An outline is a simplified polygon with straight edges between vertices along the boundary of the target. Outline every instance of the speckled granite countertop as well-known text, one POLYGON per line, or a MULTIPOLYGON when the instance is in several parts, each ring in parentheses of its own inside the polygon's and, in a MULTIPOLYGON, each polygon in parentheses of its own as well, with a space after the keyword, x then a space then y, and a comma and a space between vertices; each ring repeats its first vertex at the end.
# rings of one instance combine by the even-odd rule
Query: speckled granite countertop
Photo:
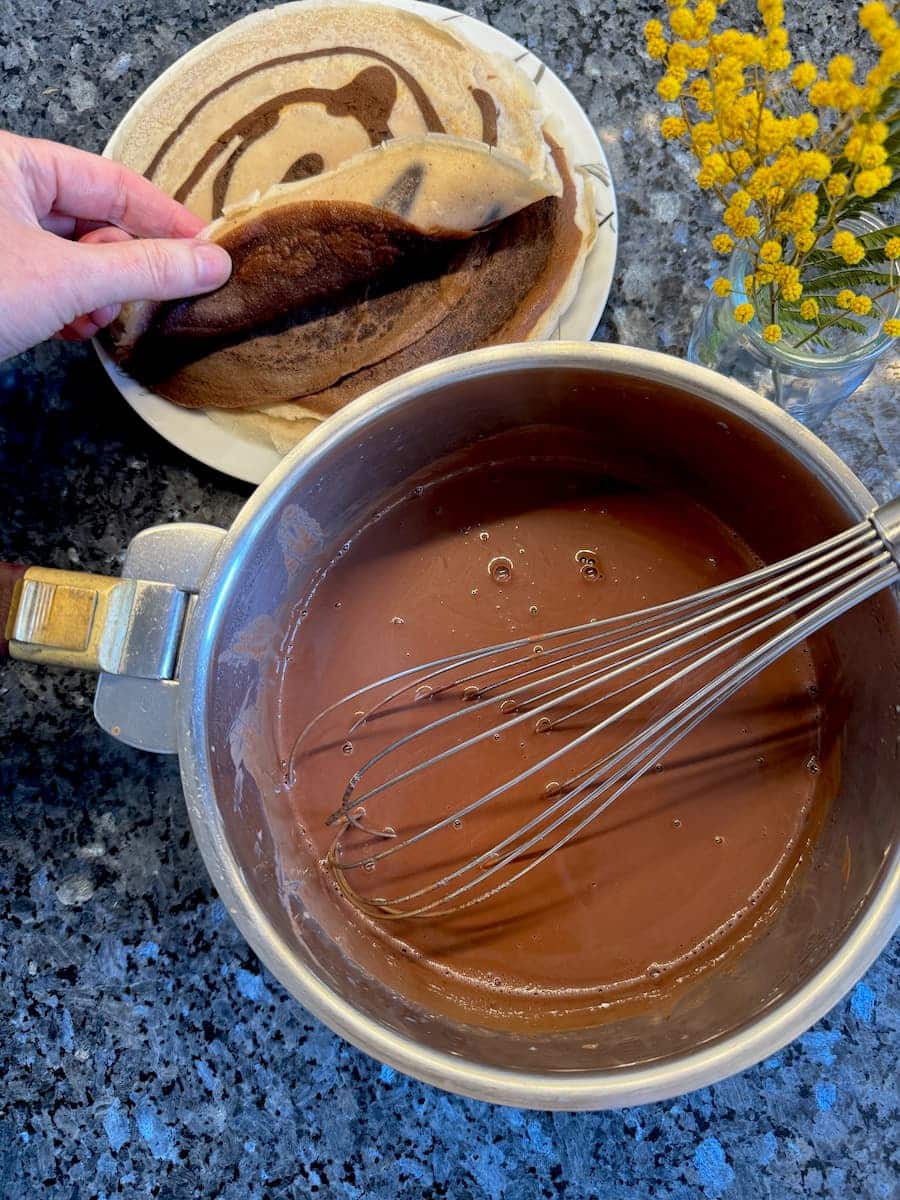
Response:
MULTIPOLYGON (((795 1044, 754 1070, 676 1101, 616 1113, 527 1114, 454 1098, 380 1068, 305 1015, 255 960, 217 901, 189 832, 175 761, 132 752, 102 734, 92 722, 87 680, 20 665, 0 672, 0 1198, 151 1197, 243 1200, 296 1197, 601 1198, 605 1200, 838 1197, 890 1200, 899 1195, 897 1067, 900 942, 896 941, 842 1004, 795 1044)), ((54 344, 0 368, 0 557, 113 572, 130 537, 149 524, 183 518, 227 525, 249 490, 195 465, 148 430, 111 389, 89 351, 54 344)), ((599 337, 682 353, 712 266, 703 238, 712 218, 679 163, 654 140, 651 67, 634 49, 651 0, 492 0, 465 8, 524 42, 553 66, 588 110, 606 146, 618 187, 621 218, 620 264, 599 337)), ((235 0, 123 0, 115 5, 59 0, 0 0, 0 125, 98 150, 133 98, 177 55, 254 6, 235 0)), ((821 431, 880 498, 900 483, 900 417, 889 369, 883 369, 821 431)), ((846 37, 850 6, 839 0, 792 0, 798 52, 846 37)))

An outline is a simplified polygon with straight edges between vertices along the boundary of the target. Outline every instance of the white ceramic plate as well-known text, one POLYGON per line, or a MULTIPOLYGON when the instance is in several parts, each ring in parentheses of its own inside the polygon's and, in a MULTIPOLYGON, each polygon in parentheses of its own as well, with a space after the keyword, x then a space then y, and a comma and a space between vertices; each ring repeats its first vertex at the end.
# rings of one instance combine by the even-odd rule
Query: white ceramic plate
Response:
MULTIPOLYGON (((609 167, 601 145, 587 115, 557 76, 530 52, 506 35, 471 17, 419 0, 393 0, 394 5, 439 23, 452 21, 464 36, 478 48, 513 59, 534 80, 548 113, 557 116, 554 131, 562 142, 571 162, 588 170, 594 179, 599 226, 598 238, 587 259, 577 295, 552 335, 562 340, 590 340, 605 308, 613 277, 617 244, 616 200, 609 167)), ((95 348, 111 380, 134 410, 160 435, 192 457, 231 476, 252 483, 260 483, 282 458, 279 452, 223 428, 201 411, 181 408, 147 390, 120 370, 95 340, 95 348)), ((150 87, 139 101, 165 86, 168 74, 180 69, 200 51, 199 45, 171 65, 150 87)))

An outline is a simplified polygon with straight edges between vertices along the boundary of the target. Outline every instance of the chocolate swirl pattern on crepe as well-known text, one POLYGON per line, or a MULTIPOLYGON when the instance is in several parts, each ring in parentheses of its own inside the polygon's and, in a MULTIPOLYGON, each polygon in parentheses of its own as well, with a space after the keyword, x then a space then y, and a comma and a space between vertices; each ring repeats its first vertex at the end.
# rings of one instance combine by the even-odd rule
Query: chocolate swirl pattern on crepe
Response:
POLYGON ((203 408, 241 433, 286 450, 323 417, 379 382, 435 358, 492 343, 544 336, 551 331, 574 294, 596 227, 588 182, 570 169, 563 152, 546 133, 533 85, 512 63, 481 53, 448 30, 399 10, 353 3, 288 5, 248 19, 210 41, 205 58, 150 92, 110 148, 202 216, 217 218, 205 235, 227 247, 236 266, 231 281, 214 295, 162 306, 130 306, 113 334, 116 358, 141 382, 180 405, 203 408))
POLYGON ((484 142, 513 157, 553 191, 553 167, 542 136, 543 113, 531 81, 509 61, 480 52, 449 29, 395 8, 346 1, 338 5, 311 3, 281 5, 238 22, 204 44, 202 57, 171 73, 143 96, 109 145, 112 156, 141 171, 203 218, 212 221, 227 205, 279 183, 331 170, 358 153, 391 139, 440 134, 484 142))

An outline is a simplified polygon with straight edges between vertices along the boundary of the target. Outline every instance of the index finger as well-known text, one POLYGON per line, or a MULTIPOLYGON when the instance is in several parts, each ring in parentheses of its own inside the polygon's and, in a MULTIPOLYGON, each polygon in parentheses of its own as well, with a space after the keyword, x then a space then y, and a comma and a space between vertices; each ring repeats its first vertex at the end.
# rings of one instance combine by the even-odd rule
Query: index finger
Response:
POLYGON ((52 212, 80 219, 113 224, 137 236, 154 237, 194 237, 203 228, 204 222, 158 189, 142 176, 121 164, 90 153, 45 140, 22 139, 22 165, 39 219, 52 212))

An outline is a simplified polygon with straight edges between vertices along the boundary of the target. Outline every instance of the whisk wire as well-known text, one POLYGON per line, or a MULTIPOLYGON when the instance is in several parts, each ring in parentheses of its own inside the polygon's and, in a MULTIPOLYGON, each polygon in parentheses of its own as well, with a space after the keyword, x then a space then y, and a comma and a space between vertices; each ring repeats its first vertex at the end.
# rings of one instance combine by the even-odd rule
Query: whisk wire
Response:
MULTIPOLYGON (((360 908, 393 918, 443 915, 472 907, 510 887, 583 832, 699 724, 751 678, 827 622, 900 578, 893 542, 872 518, 796 555, 694 595, 643 610, 449 656, 399 672, 354 691, 316 719, 376 689, 392 689, 356 720, 355 729, 393 711, 392 706, 411 691, 453 673, 455 677, 428 689, 432 697, 477 687, 475 697, 456 710, 419 725, 370 757, 353 775, 330 822, 341 823, 327 857, 340 888, 360 908), (714 665, 713 676, 617 747, 557 785, 560 795, 511 832, 441 876, 392 898, 364 898, 348 879, 348 873, 397 854, 448 828, 522 785, 639 710, 714 665), (424 828, 403 836, 360 823, 367 804, 458 755, 538 717, 536 732, 563 728, 604 704, 630 695, 630 699, 533 763, 424 828), (467 736, 357 794, 361 782, 379 764, 424 737, 448 731, 453 722, 482 715, 499 704, 503 720, 467 736), (349 860, 341 840, 348 828, 391 839, 391 845, 349 860), (744 643, 766 639, 729 664, 726 659, 744 643), (533 646, 557 641, 534 664, 533 646)), ((313 726, 312 721, 297 739, 290 759, 313 726)))
POLYGON ((724 582, 692 596, 679 598, 646 608, 640 612, 585 622, 577 625, 519 638, 473 651, 463 651, 409 667, 363 685, 342 697, 318 713, 300 732, 294 742, 290 756, 292 760, 312 729, 333 713, 373 691, 377 691, 402 679, 413 679, 410 683, 384 697, 370 710, 354 721, 351 732, 373 718, 379 709, 391 703, 406 691, 416 687, 456 665, 475 661, 539 642, 545 642, 588 630, 594 630, 632 618, 649 617, 699 604, 742 588, 750 578, 759 581, 819 554, 873 529, 870 519, 837 534, 816 546, 804 550, 775 564, 760 568, 751 575, 724 582))
MULTIPOLYGON (((835 617, 875 593, 900 574, 894 563, 886 562, 868 578, 861 567, 840 578, 836 586, 847 587, 835 612, 831 600, 809 613, 786 633, 775 636, 678 704, 675 709, 596 766, 595 772, 579 787, 475 859, 437 880, 388 902, 390 916, 417 917, 429 913, 437 917, 477 905, 520 880, 579 834, 710 714, 743 686, 745 682, 820 627, 825 612, 835 617), (515 862, 618 783, 618 787, 578 824, 507 879, 460 905, 445 906, 515 862), (395 907, 444 887, 471 872, 512 845, 515 849, 469 882, 412 911, 397 911, 395 907), (514 842, 544 822, 580 792, 618 765, 618 770, 539 832, 519 845, 514 842), (635 762, 622 762, 639 750, 635 762)), ((808 600, 820 599, 835 588, 826 586, 808 600)), ((758 630, 774 623, 779 617, 768 617, 758 624, 758 630)), ((343 870, 354 864, 339 864, 343 870)))
MULTIPOLYGON (((802 589, 828 574, 826 567, 842 553, 840 548, 822 556, 823 567, 805 579, 800 579, 767 600, 764 595, 786 579, 792 579, 804 569, 799 567, 778 580, 769 580, 746 594, 682 622, 674 628, 689 631, 653 650, 643 651, 644 646, 652 646, 673 632, 668 626, 628 644, 618 652, 607 652, 581 664, 574 664, 548 676, 544 682, 550 683, 580 672, 581 684, 560 694, 562 687, 551 688, 532 700, 554 697, 513 716, 498 726, 484 730, 449 747, 424 763, 417 763, 353 800, 353 808, 366 804, 387 790, 497 734, 502 734, 527 720, 541 716, 563 701, 569 702, 599 684, 604 683, 671 650, 676 650, 695 638, 709 634, 729 623, 731 619, 726 614, 742 603, 741 618, 802 589), (625 655, 614 668, 607 670, 602 666, 617 655, 625 655)), ((513 699, 528 688, 523 685, 429 722, 396 740, 373 756, 354 774, 345 790, 340 807, 330 820, 338 820, 347 809, 361 779, 383 760, 409 744, 473 713, 513 699)), ((870 551, 865 545, 832 569, 865 556, 870 551)), ((875 535, 870 525, 861 525, 858 532, 875 535)), ((579 739, 571 744, 573 748, 581 743, 579 739)))
MULTIPOLYGON (((759 632, 781 618, 782 613, 759 622, 738 634, 717 639, 713 647, 707 647, 707 653, 674 676, 669 677, 656 687, 643 694, 602 722, 595 725, 577 740, 532 768, 521 773, 492 793, 415 836, 405 840, 359 862, 345 864, 348 868, 388 857, 444 827, 448 824, 469 814, 482 804, 494 799, 505 790, 509 790, 538 770, 542 770, 563 753, 567 753, 585 739, 600 732, 663 690, 674 685, 692 671, 697 670, 715 657, 733 647, 740 641, 759 632)), ((844 576, 839 581, 822 589, 812 597, 807 597, 807 602, 845 582, 851 576, 844 576)), ((620 754, 625 755, 639 745, 641 738, 627 744, 620 754)), ((667 663, 649 676, 643 676, 637 683, 670 668, 675 663, 667 663)), ((605 761, 603 765, 607 767, 612 763, 605 761)), ((682 661, 689 656, 684 655, 678 661, 682 661)), ((496 845, 487 856, 497 850, 496 845)), ((435 758, 431 764, 441 761, 435 758)), ((625 687, 635 686, 630 684, 625 687)))

